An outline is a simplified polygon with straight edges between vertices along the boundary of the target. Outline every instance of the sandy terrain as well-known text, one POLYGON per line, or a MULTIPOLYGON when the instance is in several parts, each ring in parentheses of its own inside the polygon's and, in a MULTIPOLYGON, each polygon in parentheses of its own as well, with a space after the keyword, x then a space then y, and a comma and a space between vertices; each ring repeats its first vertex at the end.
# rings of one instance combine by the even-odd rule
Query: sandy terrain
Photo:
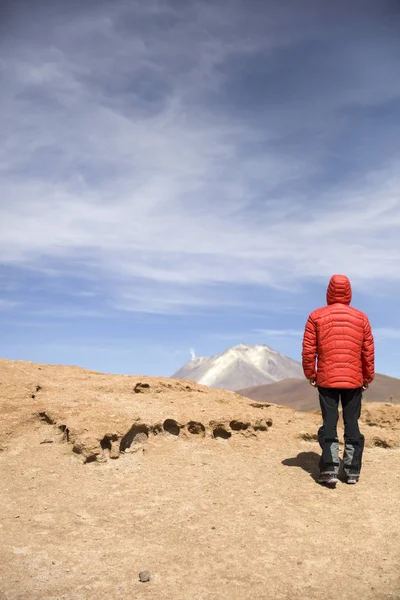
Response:
POLYGON ((191 383, 165 379, 103 375, 69 367, 59 367, 0 361, 1 418, 0 431, 0 472, 3 487, 0 499, 0 599, 164 599, 302 599, 341 598, 400 599, 400 406, 368 405, 364 412, 362 427, 367 439, 362 478, 357 486, 338 485, 333 491, 315 483, 319 448, 314 439, 320 417, 272 405, 262 407, 233 393, 213 390, 191 383), (141 584, 138 573, 148 569, 151 581, 141 584))

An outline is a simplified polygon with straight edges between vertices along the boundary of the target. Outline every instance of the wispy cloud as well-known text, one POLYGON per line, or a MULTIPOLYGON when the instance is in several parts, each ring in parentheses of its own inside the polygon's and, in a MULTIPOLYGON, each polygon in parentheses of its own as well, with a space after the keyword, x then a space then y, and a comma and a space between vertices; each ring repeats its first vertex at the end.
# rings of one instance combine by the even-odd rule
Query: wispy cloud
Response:
POLYGON ((305 331, 300 330, 290 329, 256 329, 255 333, 266 336, 269 338, 293 338, 291 337, 297 338, 301 337, 305 331))
POLYGON ((250 329, 247 331, 238 332, 238 331, 229 332, 207 333, 207 339, 214 339, 220 341, 224 341, 231 342, 236 344, 239 343, 260 344, 264 343, 268 344, 272 339, 272 343, 277 340, 281 340, 286 339, 291 340, 297 338, 297 342, 303 336, 303 330, 289 329, 285 329, 250 329))
MULTIPOLYGON (((240 297, 230 296, 227 286, 259 286, 290 290, 343 270, 362 285, 372 279, 399 283, 400 157, 391 136, 392 123, 383 116, 385 107, 400 97, 400 81, 397 75, 400 52, 396 31, 373 29, 373 2, 367 10, 353 15, 360 29, 345 33, 340 1, 337 12, 321 8, 321 3, 307 2, 309 9, 303 17, 292 2, 286 11, 277 2, 253 12, 240 2, 210 4, 190 1, 184 6, 154 1, 99 3, 95 12, 87 9, 42 15, 46 34, 32 26, 22 40, 5 37, 2 68, 0 175, 0 252, 2 262, 16 269, 28 269, 43 273, 74 273, 75 278, 101 285, 110 305, 120 310, 167 313, 241 303, 240 297), (372 129, 362 128, 366 113, 372 129)), ((275 330, 266 330, 271 337, 285 335, 275 330)))
POLYGON ((375 338, 382 340, 396 340, 400 339, 400 329, 398 328, 382 328, 376 327, 378 328, 374 328, 373 333, 375 338))

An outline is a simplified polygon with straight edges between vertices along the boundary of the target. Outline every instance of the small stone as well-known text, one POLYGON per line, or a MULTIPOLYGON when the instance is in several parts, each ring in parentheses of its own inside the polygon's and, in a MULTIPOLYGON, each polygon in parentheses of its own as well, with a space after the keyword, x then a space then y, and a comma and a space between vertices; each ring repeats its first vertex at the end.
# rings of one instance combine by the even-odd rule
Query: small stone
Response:
POLYGON ((50 439, 44 439, 44 440, 39 443, 42 444, 49 444, 54 442, 54 440, 50 439))
POLYGON ((115 442, 116 443, 112 443, 110 454, 110 458, 112 459, 116 459, 119 458, 120 454, 120 447, 119 443, 115 442))
POLYGON ((148 571, 143 571, 139 573, 139 578, 140 582, 145 583, 145 582, 149 582, 151 578, 150 576, 150 572, 148 571))
POLYGON ((125 449, 125 453, 127 454, 131 453, 135 453, 139 452, 144 453, 145 449, 143 445, 139 444, 132 444, 131 446, 125 449))
POLYGON ((107 457, 104 455, 97 455, 96 460, 96 462, 101 463, 106 463, 107 461, 107 457))

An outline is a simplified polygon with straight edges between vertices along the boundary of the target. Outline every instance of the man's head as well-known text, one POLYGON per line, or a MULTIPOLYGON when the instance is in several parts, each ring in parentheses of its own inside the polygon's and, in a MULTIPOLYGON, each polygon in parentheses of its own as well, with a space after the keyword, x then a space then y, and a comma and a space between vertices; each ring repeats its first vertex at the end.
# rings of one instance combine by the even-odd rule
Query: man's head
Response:
POLYGON ((326 296, 327 302, 328 305, 336 303, 340 303, 348 305, 350 304, 352 297, 352 291, 350 282, 347 276, 338 274, 332 276, 329 283, 326 296))

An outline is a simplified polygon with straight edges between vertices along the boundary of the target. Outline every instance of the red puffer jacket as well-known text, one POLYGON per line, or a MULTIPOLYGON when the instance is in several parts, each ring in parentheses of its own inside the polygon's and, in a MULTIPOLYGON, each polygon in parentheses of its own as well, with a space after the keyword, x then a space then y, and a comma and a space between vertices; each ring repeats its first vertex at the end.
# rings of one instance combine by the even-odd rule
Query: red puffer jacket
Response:
POLYGON ((316 380, 318 386, 330 388, 357 388, 372 381, 374 377, 374 342, 369 321, 365 314, 349 306, 352 295, 350 280, 345 275, 334 275, 330 281, 327 292, 327 306, 318 309, 310 314, 304 331, 302 359, 303 369, 306 378, 310 380, 316 380))

